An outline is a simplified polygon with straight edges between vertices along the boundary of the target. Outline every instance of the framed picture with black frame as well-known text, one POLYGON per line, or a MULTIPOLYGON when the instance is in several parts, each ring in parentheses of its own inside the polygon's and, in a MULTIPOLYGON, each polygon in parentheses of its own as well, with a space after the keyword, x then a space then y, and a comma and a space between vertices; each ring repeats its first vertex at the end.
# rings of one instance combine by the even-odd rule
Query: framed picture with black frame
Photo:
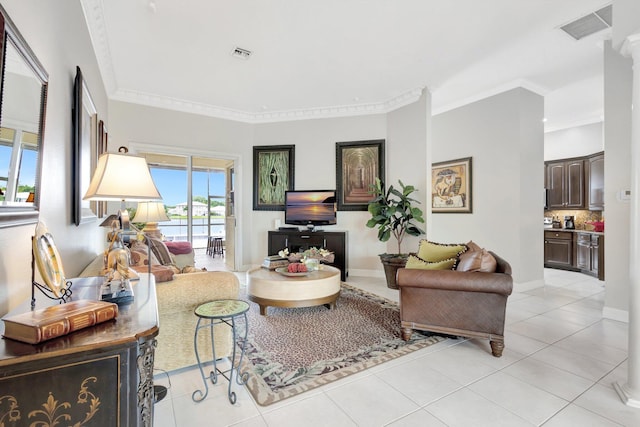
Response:
POLYGON ((253 210, 278 211, 284 211, 285 207, 285 191, 294 189, 295 149, 295 145, 275 145, 271 146, 253 146, 253 210))
POLYGON ((98 142, 98 128, 97 111, 82 75, 80 67, 76 67, 76 73, 73 91, 73 108, 72 112, 73 126, 72 191, 72 221, 77 226, 83 223, 95 221, 97 217, 96 206, 92 206, 91 202, 82 200, 84 195, 88 188, 96 161, 98 142))
POLYGON ((369 202, 375 197, 370 190, 377 177, 384 182, 385 160, 385 140, 366 140, 368 141, 336 142, 336 187, 337 209, 343 211, 367 211, 369 202))

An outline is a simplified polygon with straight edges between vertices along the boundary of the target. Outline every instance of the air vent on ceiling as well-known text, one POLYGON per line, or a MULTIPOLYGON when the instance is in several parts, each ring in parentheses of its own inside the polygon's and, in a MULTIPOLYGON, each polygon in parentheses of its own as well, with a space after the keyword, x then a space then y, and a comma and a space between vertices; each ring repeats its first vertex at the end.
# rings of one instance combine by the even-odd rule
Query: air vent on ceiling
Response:
POLYGON ((232 56, 233 56, 237 58, 247 60, 251 56, 252 52, 248 50, 239 47, 235 47, 233 51, 232 52, 232 56))
POLYGON ((565 25, 560 28, 576 40, 579 40, 595 33, 611 27, 612 25, 612 6, 610 5, 580 18, 565 25))

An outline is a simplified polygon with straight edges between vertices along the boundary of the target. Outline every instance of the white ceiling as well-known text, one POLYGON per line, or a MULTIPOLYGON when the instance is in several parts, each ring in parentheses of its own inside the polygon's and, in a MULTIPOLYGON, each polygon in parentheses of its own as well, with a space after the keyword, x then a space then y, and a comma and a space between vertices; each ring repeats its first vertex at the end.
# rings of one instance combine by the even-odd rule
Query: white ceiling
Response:
POLYGON ((255 123, 316 117, 328 117, 389 111, 415 101, 424 87, 432 92, 432 107, 435 114, 520 85, 545 96, 546 131, 600 121, 603 113, 602 41, 611 37, 609 29, 576 42, 558 27, 610 3, 602 0, 180 0, 82 0, 94 47, 107 92, 112 99, 255 123), (236 46, 254 52, 248 61, 230 55, 236 46))

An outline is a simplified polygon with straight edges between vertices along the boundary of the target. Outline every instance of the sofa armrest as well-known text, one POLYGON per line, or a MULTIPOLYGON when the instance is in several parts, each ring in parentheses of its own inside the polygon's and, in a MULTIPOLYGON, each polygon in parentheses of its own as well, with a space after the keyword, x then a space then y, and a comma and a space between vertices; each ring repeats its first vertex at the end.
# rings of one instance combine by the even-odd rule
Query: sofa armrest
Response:
POLYGON ((513 286, 512 275, 501 273, 471 272, 463 272, 451 270, 430 270, 412 269, 400 268, 397 273, 397 283, 400 289, 405 288, 415 288, 436 289, 460 291, 494 293, 510 296, 513 286))

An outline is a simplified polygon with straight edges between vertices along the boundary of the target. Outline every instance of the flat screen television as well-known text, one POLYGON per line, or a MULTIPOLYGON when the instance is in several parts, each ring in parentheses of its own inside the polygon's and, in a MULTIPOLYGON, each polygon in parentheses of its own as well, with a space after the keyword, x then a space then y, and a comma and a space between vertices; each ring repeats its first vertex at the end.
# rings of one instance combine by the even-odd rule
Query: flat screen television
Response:
POLYGON ((285 223, 293 225, 305 225, 309 226, 332 225, 337 224, 336 209, 336 190, 297 190, 295 191, 286 191, 285 196, 285 223))

